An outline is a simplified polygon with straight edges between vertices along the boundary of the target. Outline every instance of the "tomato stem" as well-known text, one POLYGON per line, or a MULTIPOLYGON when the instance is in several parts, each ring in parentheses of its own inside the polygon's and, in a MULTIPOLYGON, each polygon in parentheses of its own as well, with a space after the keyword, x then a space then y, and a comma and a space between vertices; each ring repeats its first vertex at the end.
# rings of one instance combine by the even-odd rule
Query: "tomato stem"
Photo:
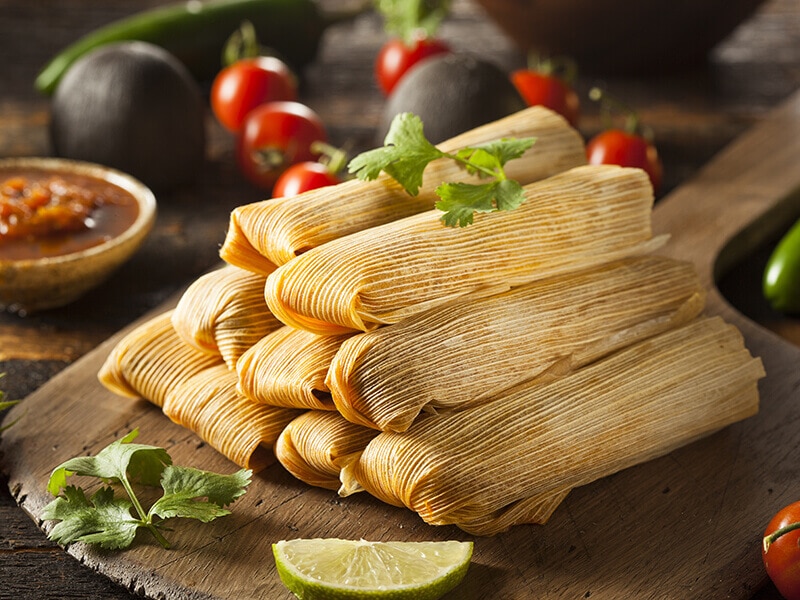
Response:
POLYGON ((639 134, 640 126, 639 116, 633 109, 616 98, 609 95, 598 87, 594 87, 589 92, 589 99, 601 102, 601 109, 606 129, 611 128, 611 114, 614 109, 622 113, 625 117, 624 132, 631 134, 639 134))
POLYGON ((763 538, 763 549, 765 554, 767 552, 771 544, 777 540, 780 537, 789 532, 800 529, 800 522, 795 522, 780 528, 771 534, 763 538))
POLYGON ((335 175, 342 171, 346 164, 348 158, 347 153, 344 149, 338 148, 325 142, 317 140, 313 142, 310 147, 312 153, 321 154, 319 162, 325 165, 329 173, 335 175))
POLYGON ((546 75, 552 76, 571 86, 576 82, 578 70, 577 63, 571 58, 564 56, 548 57, 546 58, 536 52, 532 52, 528 55, 527 64, 529 70, 546 75))

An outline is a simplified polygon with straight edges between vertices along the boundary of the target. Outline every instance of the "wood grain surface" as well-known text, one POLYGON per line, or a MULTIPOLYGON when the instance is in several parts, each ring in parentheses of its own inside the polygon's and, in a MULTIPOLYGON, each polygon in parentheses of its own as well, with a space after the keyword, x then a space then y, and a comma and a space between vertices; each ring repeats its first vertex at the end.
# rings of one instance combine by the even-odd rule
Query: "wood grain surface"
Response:
MULTIPOLYGON (((664 204, 657 207, 657 225, 672 232, 671 252, 696 254, 708 283, 716 277, 719 291, 712 294, 712 308, 741 326, 753 351, 763 355, 768 371, 760 416, 660 460, 574 491, 546 528, 522 527, 491 541, 478 540, 478 555, 466 583, 451 598, 528 598, 533 591, 562 598, 778 598, 758 563, 758 537, 772 509, 800 496, 797 462, 797 358, 780 338, 800 341, 800 321, 770 312, 756 292, 761 266, 779 231, 797 209, 797 202, 782 200, 799 163, 777 145, 785 126, 797 139, 796 98, 762 131, 773 108, 800 88, 800 4, 795 0, 771 0, 696 68, 657 77, 579 79, 579 93, 599 83, 636 108, 653 129, 665 164, 664 204), (733 153, 734 167, 702 167, 741 134, 753 141, 733 153), (521 551, 510 578, 507 559, 521 551), (703 248, 722 248, 720 262, 703 248), (509 578, 498 594, 491 584, 509 578), (774 145, 767 141, 778 130, 774 145)), ((0 487, 0 599, 100 598, 122 600, 143 596, 181 598, 188 584, 196 597, 290 598, 276 583, 268 542, 324 529, 326 533, 365 535, 353 522, 369 523, 369 537, 461 536, 458 530, 434 530, 412 515, 360 497, 344 501, 291 480, 277 468, 261 475, 255 493, 235 509, 238 516, 206 528, 175 531, 180 552, 163 554, 146 544, 129 554, 108 555, 71 550, 78 560, 45 538, 34 515, 43 501, 38 484, 62 458, 102 447, 131 426, 142 423, 148 442, 168 445, 181 463, 203 462, 226 470, 230 465, 147 406, 108 397, 94 383, 92 371, 108 347, 97 346, 138 317, 165 304, 174 293, 218 261, 217 252, 232 207, 262 196, 242 182, 232 160, 232 140, 209 118, 208 165, 197 186, 160 197, 161 211, 155 231, 140 253, 105 284, 72 306, 25 318, 0 314, 0 371, 7 373, 1 384, 12 398, 25 398, 20 410, 35 417, 38 425, 3 441, 0 487), (220 561, 236 575, 252 568, 248 587, 209 591, 220 561), (84 414, 86 399, 98 403, 80 436, 65 446, 60 440, 84 414), (248 552, 243 567, 226 563, 218 552, 231 548, 248 552), (311 513, 299 511, 298 503, 314 506, 311 513), (248 534, 246 545, 236 544, 240 534, 248 534)), ((53 53, 81 34, 112 19, 170 0, 0 0, 0 156, 48 155, 48 102, 31 88, 36 71, 53 53)), ((383 101, 372 79, 372 59, 384 39, 377 16, 368 14, 327 31, 317 60, 303 74, 302 99, 322 114, 335 143, 357 150, 370 146, 383 101)), ((479 52, 505 69, 521 65, 525 59, 470 0, 458 0, 441 33, 457 51, 479 52)), ((603 126, 595 107, 586 102, 580 130, 587 138, 603 126)), ((342 0, 321 0, 324 6, 338 6, 342 0)))

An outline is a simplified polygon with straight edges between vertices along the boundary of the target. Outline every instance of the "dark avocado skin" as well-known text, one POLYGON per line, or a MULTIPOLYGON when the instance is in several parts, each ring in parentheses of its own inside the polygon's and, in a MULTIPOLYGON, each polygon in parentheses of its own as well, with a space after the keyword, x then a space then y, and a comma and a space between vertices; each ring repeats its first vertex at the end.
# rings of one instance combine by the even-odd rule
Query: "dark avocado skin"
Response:
POLYGON ((423 120, 425 137, 433 143, 441 142, 466 131, 509 115, 525 108, 525 104, 506 74, 492 63, 464 54, 449 54, 435 56, 425 60, 408 72, 400 81, 387 102, 378 128, 376 143, 382 145, 392 120, 400 112, 412 112, 423 120))
POLYGON ((185 67, 169 53, 154 45, 143 42, 123 42, 102 47, 82 57, 65 75, 54 95, 51 108, 50 134, 53 152, 61 157, 98 163, 129 173, 154 189, 170 189, 193 182, 201 170, 205 157, 204 101, 198 86, 185 67))

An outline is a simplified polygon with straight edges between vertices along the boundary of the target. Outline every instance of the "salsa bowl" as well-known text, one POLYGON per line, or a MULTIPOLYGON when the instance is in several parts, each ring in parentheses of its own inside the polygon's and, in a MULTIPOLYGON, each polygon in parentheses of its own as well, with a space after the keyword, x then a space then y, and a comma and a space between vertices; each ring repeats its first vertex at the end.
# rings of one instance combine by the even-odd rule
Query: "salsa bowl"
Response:
POLYGON ((101 165, 64 159, 31 157, 0 159, 0 309, 23 315, 65 305, 72 302, 103 281, 136 252, 153 227, 157 211, 155 196, 149 188, 129 175, 101 165))

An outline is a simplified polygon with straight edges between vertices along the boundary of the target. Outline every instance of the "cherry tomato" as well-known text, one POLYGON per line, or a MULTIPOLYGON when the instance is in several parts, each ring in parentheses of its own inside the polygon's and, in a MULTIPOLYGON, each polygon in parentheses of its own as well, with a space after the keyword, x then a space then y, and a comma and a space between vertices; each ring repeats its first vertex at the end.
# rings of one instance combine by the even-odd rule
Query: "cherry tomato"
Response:
POLYGON ((328 166, 318 162, 305 161, 292 165, 281 174, 273 187, 272 194, 274 198, 295 196, 301 193, 314 189, 330 186, 339 183, 339 178, 329 170, 328 166))
POLYGON ((298 102, 271 102, 257 107, 249 113, 245 121, 237 143, 237 160, 242 173, 255 185, 264 189, 271 189, 280 174, 293 164, 305 161, 313 161, 317 155, 310 147, 316 141, 327 142, 327 134, 322 120, 312 109, 298 102))
POLYGON ((580 105, 579 97, 572 87, 559 77, 527 69, 513 71, 510 77, 512 82, 528 106, 544 106, 562 115, 571 125, 576 126, 579 119, 580 105))
POLYGON ((239 132, 248 113, 256 107, 267 102, 289 100, 295 100, 297 96, 297 84, 294 74, 285 63, 274 57, 261 56, 239 60, 219 72, 212 85, 210 100, 213 113, 223 126, 233 132, 239 132))
POLYGON ((609 129, 602 132, 589 141, 587 145, 587 155, 589 164, 614 164, 627 167, 637 167, 643 169, 648 175, 655 191, 660 188, 663 168, 655 146, 647 140, 643 136, 618 129, 609 129))
MULTIPOLYGON (((796 529, 778 537, 770 543, 767 550, 762 550, 762 557, 767 573, 780 593, 788 600, 800 600, 800 545, 800 529, 796 529)), ((764 533, 765 538, 778 530, 791 524, 800 522, 800 502, 796 502, 781 509, 772 519, 767 526, 764 533)))
POLYGON ((405 73, 413 66, 425 58, 450 51, 449 47, 443 42, 434 38, 423 37, 416 40, 410 46, 400 39, 391 39, 383 45, 378 54, 375 65, 375 75, 379 85, 384 94, 388 96, 405 73))

